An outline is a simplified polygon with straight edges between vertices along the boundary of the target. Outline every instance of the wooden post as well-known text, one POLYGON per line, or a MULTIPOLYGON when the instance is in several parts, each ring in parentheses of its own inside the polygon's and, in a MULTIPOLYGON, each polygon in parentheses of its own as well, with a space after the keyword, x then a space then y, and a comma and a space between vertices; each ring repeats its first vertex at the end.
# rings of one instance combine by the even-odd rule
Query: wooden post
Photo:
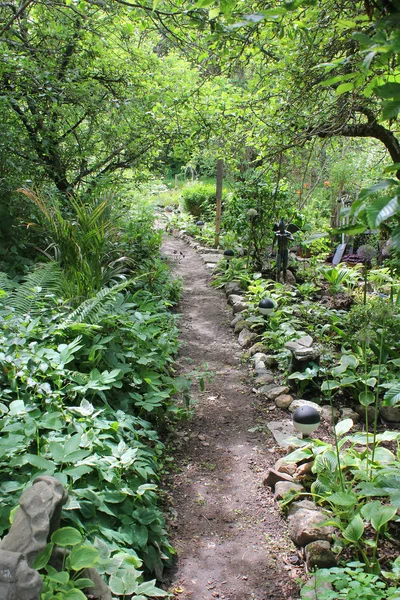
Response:
POLYGON ((218 159, 216 167, 216 217, 215 236, 215 240, 214 244, 217 248, 219 244, 219 237, 221 220, 222 198, 223 174, 224 163, 223 159, 218 159))

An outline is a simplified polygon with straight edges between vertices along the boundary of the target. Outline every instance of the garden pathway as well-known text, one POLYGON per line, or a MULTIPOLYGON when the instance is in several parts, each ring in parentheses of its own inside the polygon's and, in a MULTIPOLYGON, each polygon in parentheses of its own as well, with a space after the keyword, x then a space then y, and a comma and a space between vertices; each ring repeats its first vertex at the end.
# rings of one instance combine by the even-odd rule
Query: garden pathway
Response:
POLYGON ((297 551, 287 537, 285 522, 270 491, 262 485, 263 473, 279 459, 279 449, 266 432, 265 421, 273 415, 273 407, 264 407, 252 390, 253 386, 246 365, 241 363, 241 350, 229 326, 232 317, 223 292, 209 287, 210 276, 201 256, 182 240, 170 237, 164 240, 163 251, 171 260, 175 275, 184 279, 184 291, 179 307, 182 346, 178 362, 181 373, 201 368, 204 363, 216 374, 212 383, 207 383, 204 392, 194 389, 196 406, 193 418, 179 427, 174 443, 174 460, 168 482, 171 506, 169 517, 173 543, 178 553, 177 565, 170 577, 170 590, 181 600, 210 600, 216 598, 228 600, 293 600, 299 597, 295 580, 301 573, 297 551))

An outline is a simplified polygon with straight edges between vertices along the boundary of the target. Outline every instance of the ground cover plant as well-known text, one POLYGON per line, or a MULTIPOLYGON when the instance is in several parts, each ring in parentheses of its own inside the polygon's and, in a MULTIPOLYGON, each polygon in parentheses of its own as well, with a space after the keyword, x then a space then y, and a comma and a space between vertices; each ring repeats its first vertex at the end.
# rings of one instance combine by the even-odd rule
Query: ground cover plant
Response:
MULTIPOLYGON (((54 475, 69 490, 69 500, 63 512, 63 523, 73 526, 81 537, 91 543, 101 559, 94 561, 109 580, 112 592, 117 596, 135 593, 138 597, 165 594, 151 585, 144 584, 142 575, 160 579, 165 565, 171 563, 174 552, 168 541, 157 485, 163 462, 164 447, 160 437, 174 420, 185 413, 184 405, 178 406, 176 400, 184 389, 186 395, 191 382, 183 378, 174 379, 173 360, 178 348, 176 316, 169 311, 179 295, 179 283, 170 282, 166 265, 158 257, 160 237, 151 230, 151 220, 142 214, 142 219, 127 225, 126 232, 119 230, 120 248, 114 238, 115 251, 132 258, 131 265, 137 265, 139 249, 141 253, 140 269, 131 266, 129 275, 120 274, 117 283, 111 281, 108 286, 101 282, 83 301, 70 300, 62 294, 74 287, 64 287, 65 272, 61 261, 38 265, 25 278, 13 279, 2 272, 0 304, 1 317, 0 354, 2 393, 0 408, 1 498, 0 528, 2 536, 8 531, 10 515, 23 489, 39 475, 54 475)), ((53 583, 45 594, 55 593, 54 572, 48 569, 47 576, 53 583)), ((65 578, 55 583, 64 586, 65 594, 72 584, 65 578)))

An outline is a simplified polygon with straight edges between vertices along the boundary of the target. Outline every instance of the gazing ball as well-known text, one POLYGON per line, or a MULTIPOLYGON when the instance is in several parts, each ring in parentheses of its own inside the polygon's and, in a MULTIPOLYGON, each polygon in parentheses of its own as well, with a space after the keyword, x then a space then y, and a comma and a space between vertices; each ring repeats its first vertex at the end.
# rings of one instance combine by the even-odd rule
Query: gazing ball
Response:
POLYGON ((202 228, 204 225, 204 221, 200 220, 196 222, 196 225, 200 228, 202 228))
POLYGON ((272 300, 268 298, 267 298, 260 300, 258 307, 260 314, 265 315, 269 315, 273 312, 276 307, 276 303, 272 300))
POLYGON ((230 249, 228 249, 224 251, 224 258, 229 261, 230 260, 234 257, 234 251, 230 249))
POLYGON ((314 408, 308 405, 304 405, 296 409, 293 414, 293 424, 295 429, 300 432, 304 434, 309 434, 318 428, 321 418, 319 412, 314 408))

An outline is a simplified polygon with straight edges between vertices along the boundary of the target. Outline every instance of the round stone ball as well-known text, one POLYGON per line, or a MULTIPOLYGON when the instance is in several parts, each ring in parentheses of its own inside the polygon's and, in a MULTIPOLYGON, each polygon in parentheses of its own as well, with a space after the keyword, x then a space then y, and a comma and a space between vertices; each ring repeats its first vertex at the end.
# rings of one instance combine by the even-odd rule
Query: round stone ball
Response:
POLYGON ((264 315, 268 315, 272 313, 274 310, 276 306, 275 302, 269 298, 265 298, 260 301, 258 307, 260 313, 264 315))
POLYGON ((298 431, 302 433, 308 434, 314 431, 319 425, 321 419, 318 411, 314 408, 308 405, 304 405, 296 409, 293 414, 293 422, 294 428, 298 431))

